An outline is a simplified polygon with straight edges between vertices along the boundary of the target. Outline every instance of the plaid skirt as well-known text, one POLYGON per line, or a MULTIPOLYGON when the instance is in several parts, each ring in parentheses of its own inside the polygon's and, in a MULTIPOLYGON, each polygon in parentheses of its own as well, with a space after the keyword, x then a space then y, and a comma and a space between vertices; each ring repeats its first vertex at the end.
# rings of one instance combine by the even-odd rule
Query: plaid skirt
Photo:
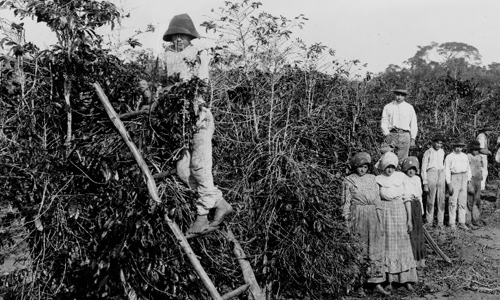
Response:
POLYGON ((359 238, 363 245, 363 253, 364 259, 368 266, 367 271, 367 282, 372 283, 380 283, 385 281, 385 274, 383 270, 384 256, 384 247, 383 232, 376 213, 376 205, 353 205, 351 208, 351 217, 353 222, 352 227, 356 234, 358 234, 359 238))
POLYGON ((402 200, 396 200, 394 201, 382 201, 382 212, 384 233, 385 249, 385 262, 384 267, 388 277, 389 282, 395 281, 402 283, 410 281, 417 282, 416 265, 411 246, 410 236, 407 231, 407 217, 405 208, 402 200))

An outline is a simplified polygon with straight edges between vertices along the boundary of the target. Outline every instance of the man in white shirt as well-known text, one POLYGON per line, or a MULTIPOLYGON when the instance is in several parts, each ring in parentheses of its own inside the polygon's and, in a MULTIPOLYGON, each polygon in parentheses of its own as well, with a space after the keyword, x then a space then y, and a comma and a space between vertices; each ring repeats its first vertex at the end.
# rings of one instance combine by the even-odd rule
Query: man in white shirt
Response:
POLYGON ((402 160, 408 157, 409 149, 415 147, 415 140, 418 132, 417 121, 417 117, 413 106, 405 101, 408 94, 407 90, 402 88, 399 88, 391 90, 395 95, 396 99, 384 107, 381 122, 381 128, 384 135, 386 143, 394 145, 396 153, 401 164, 402 160))
POLYGON ((458 218, 459 228, 466 230, 469 230, 465 223, 466 219, 467 195, 467 187, 468 183, 472 178, 471 168, 470 168, 468 156, 464 153, 462 151, 466 144, 464 140, 460 139, 452 143, 453 151, 445 157, 445 177, 450 195, 449 200, 449 224, 451 229, 457 229, 456 225, 457 205, 458 207, 458 218))
POLYGON ((441 229, 444 227, 445 197, 445 191, 446 187, 445 185, 444 162, 445 154, 442 148, 444 140, 443 135, 436 135, 432 141, 432 147, 425 151, 422 160, 421 174, 423 186, 423 191, 427 193, 426 206, 426 223, 432 226, 434 215, 434 207, 437 199, 437 227, 441 229))
POLYGON ((490 150, 489 149, 489 136, 494 128, 488 127, 484 127, 479 130, 479 133, 477 137, 477 141, 479 141, 481 149, 479 151, 483 161, 482 168, 482 173, 481 190, 484 190, 486 185, 486 180, 488 173, 488 160, 487 156, 492 154, 490 150))

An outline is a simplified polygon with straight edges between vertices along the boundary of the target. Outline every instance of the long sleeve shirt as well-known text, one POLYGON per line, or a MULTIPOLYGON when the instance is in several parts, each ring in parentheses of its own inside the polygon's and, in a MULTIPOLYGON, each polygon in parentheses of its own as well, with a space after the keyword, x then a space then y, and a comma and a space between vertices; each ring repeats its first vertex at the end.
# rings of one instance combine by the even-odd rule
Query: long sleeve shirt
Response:
POLYGON ((446 156, 445 161, 445 179, 447 184, 451 184, 451 175, 457 173, 466 173, 468 181, 470 181, 472 177, 471 169, 470 168, 468 156, 464 152, 458 153, 452 152, 446 156))
POLYGON ((388 135, 393 128, 397 128, 409 131, 412 139, 416 138, 418 130, 417 121, 417 117, 414 109, 412 105, 404 101, 400 103, 394 101, 384 106, 381 122, 381 127, 384 135, 388 135))
POLYGON ((358 205, 374 205, 375 209, 381 209, 381 203, 378 184, 377 186, 374 174, 366 174, 363 176, 359 176, 356 174, 351 174, 345 178, 343 185, 342 208, 342 215, 345 220, 350 220, 352 207, 358 205))
POLYGON ((422 210, 424 212, 423 208, 422 195, 423 194, 422 187, 422 182, 420 177, 416 175, 412 176, 414 177, 408 177, 408 181, 409 183, 407 189, 407 193, 412 199, 416 199, 419 203, 422 210))
POLYGON ((164 69, 168 76, 179 74, 180 79, 188 81, 194 76, 207 81, 209 77, 209 65, 211 57, 210 56, 208 50, 198 46, 191 45, 179 52, 172 51, 167 49, 163 54, 162 60, 164 69))
POLYGON ((445 154, 443 149, 436 150, 432 147, 425 151, 422 160, 421 172, 422 180, 423 184, 428 184, 428 176, 427 172, 432 169, 439 170, 444 170, 444 162, 445 154))

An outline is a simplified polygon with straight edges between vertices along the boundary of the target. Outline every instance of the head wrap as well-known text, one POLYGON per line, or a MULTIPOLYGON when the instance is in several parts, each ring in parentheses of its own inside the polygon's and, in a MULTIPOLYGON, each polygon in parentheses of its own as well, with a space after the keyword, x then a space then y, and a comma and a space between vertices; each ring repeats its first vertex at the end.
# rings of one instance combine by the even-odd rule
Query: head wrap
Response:
POLYGON ((371 164, 371 157, 368 153, 364 152, 359 152, 352 157, 350 163, 353 168, 356 168, 365 164, 371 164))
POLYGON ((410 168, 415 167, 418 174, 419 168, 419 162, 418 158, 414 156, 411 156, 404 159, 402 165, 402 171, 406 173, 410 168))
POLYGON ((388 166, 392 165, 395 167, 397 167, 399 162, 398 158, 396 154, 392 152, 387 152, 381 157, 379 167, 380 170, 385 170, 388 166))

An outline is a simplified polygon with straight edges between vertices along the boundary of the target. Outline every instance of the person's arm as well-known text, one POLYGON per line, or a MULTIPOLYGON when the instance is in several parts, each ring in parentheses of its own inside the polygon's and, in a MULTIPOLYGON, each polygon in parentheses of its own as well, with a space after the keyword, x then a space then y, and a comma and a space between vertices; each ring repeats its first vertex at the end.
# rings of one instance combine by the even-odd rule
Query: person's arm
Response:
POLYGON ((424 186, 428 185, 428 180, 427 173, 428 163, 430 155, 430 151, 428 150, 426 151, 425 151, 422 159, 421 174, 422 178, 422 182, 424 186))
POLYGON ((491 155, 491 150, 490 152, 487 146, 487 136, 483 133, 481 134, 479 134, 477 138, 477 141, 479 141, 481 149, 479 150, 480 154, 487 155, 491 155))
POLYGON ((472 178, 472 174, 470 165, 469 160, 469 158, 467 156, 466 154, 466 156, 467 164, 466 162, 467 168, 467 174, 468 182, 470 182, 472 178))
POLYGON ((204 49, 198 52, 199 61, 200 65, 199 65, 197 77, 208 82, 209 80, 209 67, 211 59, 211 55, 209 53, 208 49, 204 49))
POLYGON ((418 132, 418 128, 417 119, 416 113, 413 107, 414 106, 410 106, 411 110, 410 127, 410 139, 411 137, 410 143, 410 147, 414 147, 415 145, 415 140, 418 132))
POLYGON ((445 159, 445 179, 450 196, 451 195, 453 195, 454 191, 452 186, 451 185, 451 166, 452 154, 450 153, 445 159))
POLYGON ((386 136, 390 134, 389 123, 389 118, 388 105, 385 105, 382 113, 381 124, 381 128, 384 136, 386 136))
POLYGON ((410 180, 410 178, 403 174, 404 177, 403 182, 404 192, 403 196, 402 196, 407 215, 407 232, 409 233, 411 232, 413 228, 411 210, 411 202, 413 195, 408 191, 412 191, 412 184, 410 180))
POLYGON ((411 201, 407 201, 404 203, 407 215, 407 232, 410 233, 413 229, 412 219, 411 210, 411 201))
POLYGON ((352 197, 350 190, 350 185, 345 179, 343 183, 342 204, 342 215, 345 221, 349 222, 350 220, 350 209, 351 205, 352 197))

